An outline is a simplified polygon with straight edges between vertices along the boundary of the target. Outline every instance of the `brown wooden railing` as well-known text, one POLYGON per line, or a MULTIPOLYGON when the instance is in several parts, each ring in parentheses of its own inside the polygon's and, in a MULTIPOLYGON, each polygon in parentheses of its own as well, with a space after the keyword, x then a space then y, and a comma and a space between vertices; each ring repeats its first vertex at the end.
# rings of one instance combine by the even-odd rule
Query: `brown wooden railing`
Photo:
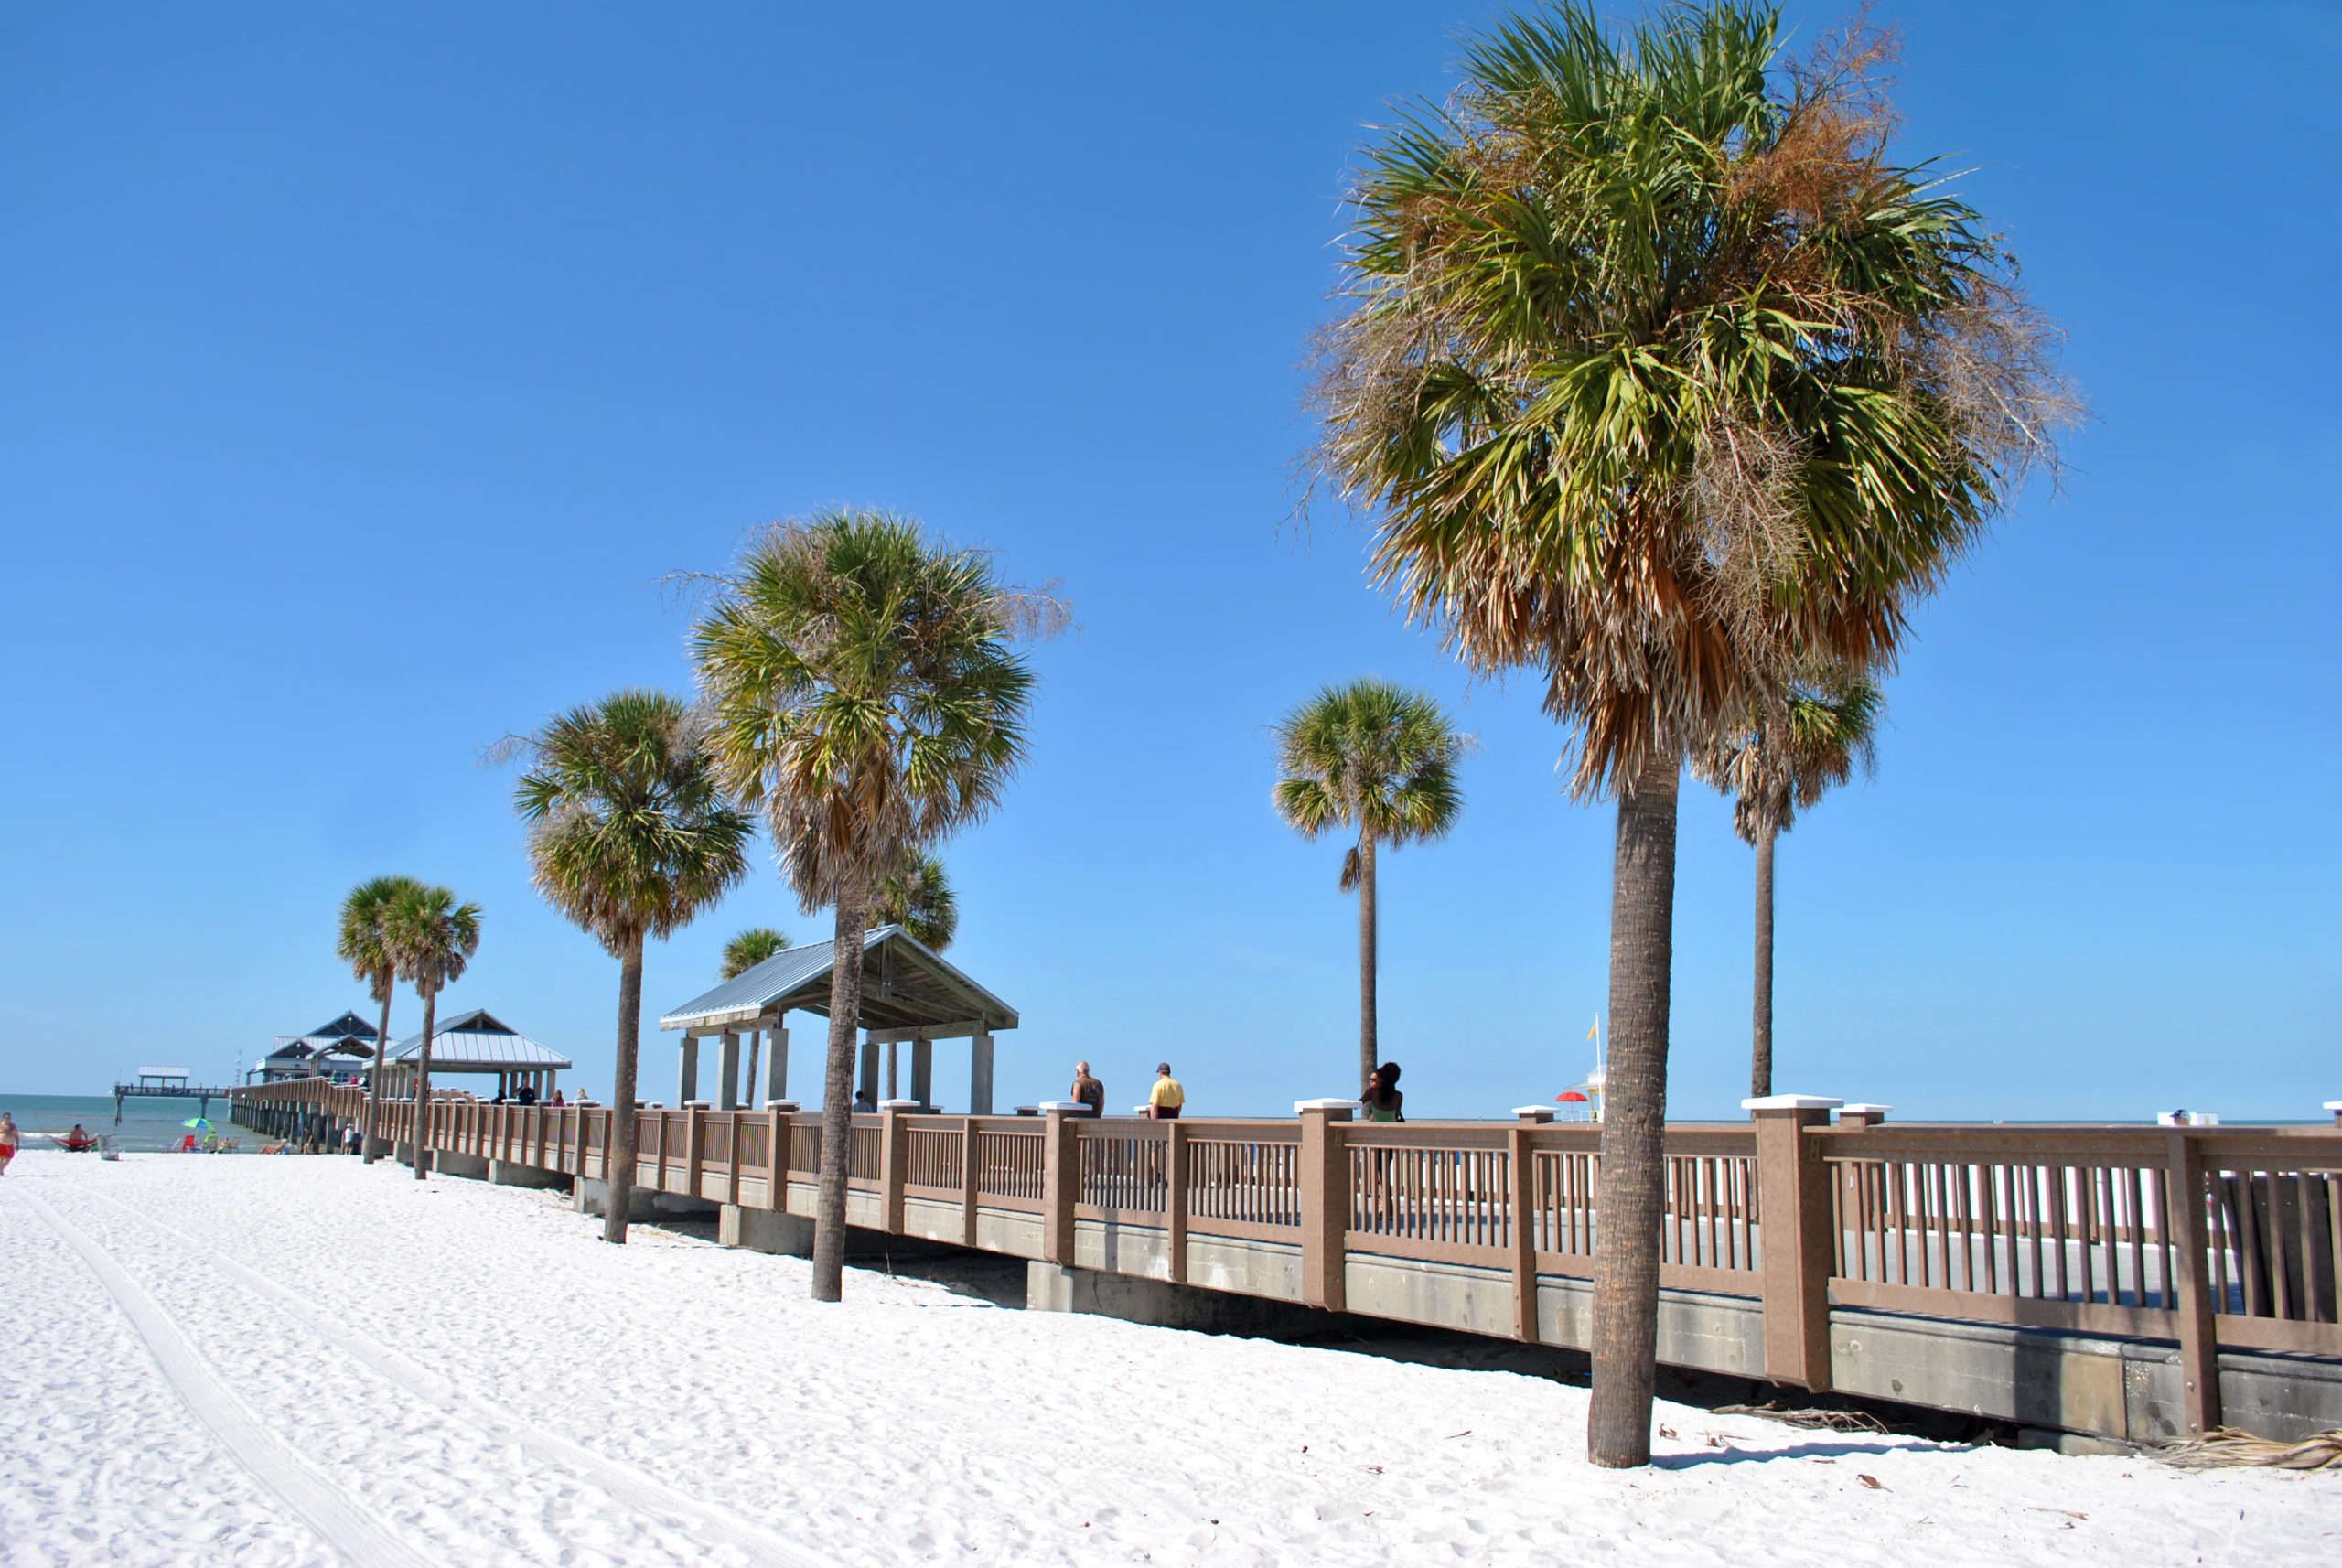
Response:
MULTIPOLYGON (((1832 1306, 2178 1342, 2193 1425, 2218 1421, 2214 1359, 2221 1346, 2342 1359, 2342 1129, 1827 1125, 1825 1112, 1763 1110, 1749 1122, 1668 1128, 1661 1286, 1757 1299, 1763 1306, 1767 1377, 1827 1388, 1832 1306)), ((849 1187, 888 1230, 905 1229, 908 1202, 921 1205, 921 1231, 978 1243, 981 1212, 1025 1226, 986 1245, 1069 1264, 1083 1224, 1161 1232, 1174 1281, 1185 1281, 1192 1246, 1212 1241, 1295 1250, 1307 1305, 1345 1306, 1345 1260, 1413 1260, 1509 1274, 1519 1335, 1536 1337, 1539 1283, 1589 1278, 1599 1241, 1600 1129, 1588 1124, 1352 1123, 1340 1112, 1310 1112, 1293 1121, 1148 1121, 876 1115, 854 1118, 849 1187)), ((809 1213, 822 1145, 818 1117, 785 1112, 639 1111, 637 1184, 721 1202, 809 1213)), ((612 1114, 607 1108, 496 1106, 451 1096, 433 1101, 426 1144, 436 1152, 602 1178, 612 1114)), ((297 1079, 236 1091, 236 1119, 265 1131, 334 1127, 363 1119, 359 1090, 297 1079)), ((384 1103, 380 1136, 412 1144, 416 1106, 384 1103)))

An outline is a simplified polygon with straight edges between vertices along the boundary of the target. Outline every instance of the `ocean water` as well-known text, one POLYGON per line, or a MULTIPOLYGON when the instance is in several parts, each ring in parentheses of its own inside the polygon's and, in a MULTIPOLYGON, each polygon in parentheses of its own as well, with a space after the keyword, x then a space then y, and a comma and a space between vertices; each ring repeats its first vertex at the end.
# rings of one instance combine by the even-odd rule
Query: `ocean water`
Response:
MULTIPOLYGON (((197 1099, 124 1099, 120 1125, 114 1122, 115 1107, 113 1096, 0 1095, 0 1110, 13 1114, 29 1148, 50 1148, 40 1134, 52 1133, 61 1137, 77 1122, 92 1134, 118 1133, 124 1152, 155 1152, 176 1148, 189 1130, 180 1123, 198 1115, 201 1105, 197 1099)), ((241 1138, 245 1152, 257 1148, 257 1141, 248 1130, 230 1125, 228 1101, 219 1097, 210 1101, 209 1121, 224 1138, 241 1138)))

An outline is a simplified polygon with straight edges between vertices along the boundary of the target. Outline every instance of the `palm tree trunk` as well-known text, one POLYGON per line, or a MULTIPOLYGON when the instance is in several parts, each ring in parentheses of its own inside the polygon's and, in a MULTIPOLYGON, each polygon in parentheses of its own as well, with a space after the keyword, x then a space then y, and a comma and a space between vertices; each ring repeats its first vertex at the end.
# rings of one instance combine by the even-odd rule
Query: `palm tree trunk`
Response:
POLYGON ((1370 832, 1362 832, 1359 843, 1360 863, 1360 1093, 1364 1095, 1379 1065, 1378 976, 1378 926, 1376 843, 1370 832))
POLYGON ((644 943, 644 937, 637 932, 628 940, 622 958, 612 1117, 605 1174, 605 1240, 615 1245, 626 1243, 639 1145, 636 1109, 644 943))
POLYGON ((1774 884, 1776 829, 1768 823, 1760 830, 1756 847, 1755 950, 1751 1097, 1763 1098, 1772 1094, 1773 1062, 1774 884))
POLYGON ((746 1078, 742 1090, 741 1107, 749 1110, 761 1110, 764 1100, 757 1087, 763 1035, 761 1030, 750 1032, 746 1078))
POLYGON ((378 1137, 381 1082, 390 1037, 389 1031, 395 979, 383 987, 375 1053, 369 1074, 363 1132, 362 1156, 364 1164, 371 1165, 379 1158, 378 1137))
POLYGON ((423 991, 424 1017, 415 1089, 415 1112, 413 1145, 414 1176, 417 1180, 426 1179, 431 1164, 426 1139, 428 1118, 432 1037, 435 1026, 435 989, 423 991))
POLYGON ((835 918, 828 1049, 824 1084, 811 1295, 816 1302, 842 1301, 847 1187, 851 1155, 853 1078, 861 996, 862 952, 866 929, 866 890, 858 883, 840 889, 835 918))
POLYGON ((1601 1138, 1592 1342, 1593 1382, 1588 1427, 1588 1457, 1599 1466, 1624 1467, 1648 1465, 1650 1448, 1663 1191, 1666 1088, 1679 767, 1672 757, 1644 767, 1620 793, 1617 818, 1609 987, 1611 1034, 1601 1138))

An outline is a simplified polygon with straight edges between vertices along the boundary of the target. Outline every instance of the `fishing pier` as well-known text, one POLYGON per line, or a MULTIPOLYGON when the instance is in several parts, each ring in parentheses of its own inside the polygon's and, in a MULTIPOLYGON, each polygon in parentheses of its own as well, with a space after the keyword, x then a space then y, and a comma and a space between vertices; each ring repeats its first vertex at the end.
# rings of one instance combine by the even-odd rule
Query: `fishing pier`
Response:
POLYGON ((215 1099, 226 1101, 235 1090, 229 1087, 190 1085, 188 1068, 167 1066, 141 1066, 137 1070, 136 1082, 114 1084, 112 1090, 115 1105, 114 1123, 121 1124, 124 1101, 134 1098, 191 1099, 199 1101, 198 1116, 208 1118, 209 1102, 215 1099))

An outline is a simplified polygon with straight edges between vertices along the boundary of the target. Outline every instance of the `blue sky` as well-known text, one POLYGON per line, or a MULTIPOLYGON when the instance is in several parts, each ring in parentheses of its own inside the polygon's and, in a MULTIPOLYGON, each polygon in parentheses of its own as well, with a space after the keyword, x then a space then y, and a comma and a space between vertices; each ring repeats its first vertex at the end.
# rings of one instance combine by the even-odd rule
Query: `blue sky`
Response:
MULTIPOLYGON (((1304 338, 1328 309, 1343 177, 1369 125, 1448 83, 1454 36, 1497 14, 1471 5, 936 7, 16 4, 0 12, 0 631, 12 745, 0 780, 0 1089, 86 1093, 141 1060, 185 1060, 208 1078, 362 999, 330 955, 334 906, 355 880, 390 871, 441 880, 487 906, 485 944, 446 1006, 488 1005, 607 1082, 617 968, 530 892, 507 771, 478 764, 484 744, 623 683, 688 687, 684 615, 659 592, 662 574, 721 568, 749 527, 832 502, 906 510, 1026 580, 1060 579, 1082 629, 1044 649, 1032 763, 997 817, 947 849, 965 917, 954 959, 1024 1011, 1001 1045, 1002 1100, 1050 1096, 1086 1054, 1123 1104, 1166 1054, 1201 1111, 1259 1112, 1348 1086, 1355 1057, 1355 906, 1335 889, 1339 848, 1297 843, 1270 812, 1267 724, 1321 683, 1370 671, 1434 690, 1482 739, 1456 834, 1384 860, 1383 1031, 1420 1113, 1496 1115, 1574 1079, 1605 986, 1611 816, 1563 798, 1533 683, 1476 687, 1363 581, 1359 532, 1289 529, 1304 338)), ((1963 4, 1885 5, 1906 32, 1904 152, 1949 156, 1961 189, 2005 229, 2095 407, 2062 496, 2030 494, 1917 621, 1874 781, 1833 798, 1781 846, 1778 1084, 1930 1117, 2139 1117, 2182 1103, 2237 1116, 2307 1117, 2342 1090, 2337 1037, 2337 310, 2342 195, 2329 134, 2342 21, 2330 6, 1963 4)), ((1746 1078, 1751 862, 1720 799, 1688 789, 1681 830, 1671 1111, 1733 1117, 1746 1078)), ((653 1010, 703 990, 724 937, 751 922, 822 937, 763 863, 750 884, 649 961, 653 1010)), ((672 1093, 671 1042, 646 1041, 646 1091, 672 1093)), ((941 1047, 940 1098, 965 1104, 964 1054, 941 1047)), ((1803 38, 1836 13, 1792 5, 1803 38)))

